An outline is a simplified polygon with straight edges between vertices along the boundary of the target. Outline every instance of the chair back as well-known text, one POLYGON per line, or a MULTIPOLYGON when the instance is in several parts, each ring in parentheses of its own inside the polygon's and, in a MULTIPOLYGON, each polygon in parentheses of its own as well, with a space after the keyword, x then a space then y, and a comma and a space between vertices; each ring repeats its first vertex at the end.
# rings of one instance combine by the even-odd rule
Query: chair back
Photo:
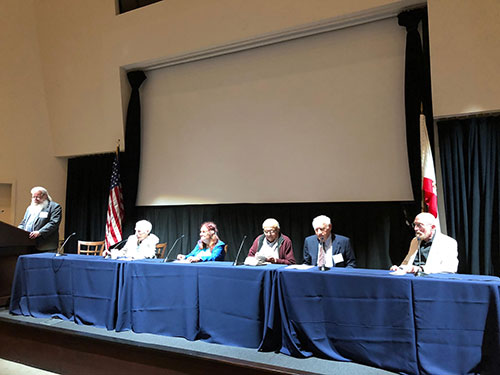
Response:
POLYGON ((105 241, 83 241, 79 240, 78 243, 78 254, 87 255, 102 255, 102 253, 104 249, 105 241))
POLYGON ((156 245, 156 250, 155 252, 156 258, 160 259, 164 258, 166 249, 167 243, 159 243, 157 244, 156 245))

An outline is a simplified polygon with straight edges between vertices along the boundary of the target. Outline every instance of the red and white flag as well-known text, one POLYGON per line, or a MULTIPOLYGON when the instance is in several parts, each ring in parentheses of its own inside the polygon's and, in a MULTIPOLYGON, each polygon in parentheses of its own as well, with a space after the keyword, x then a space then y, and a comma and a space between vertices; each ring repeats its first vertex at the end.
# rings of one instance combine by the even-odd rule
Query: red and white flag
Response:
POLYGON ((432 214, 437 218, 438 216, 437 197, 436 179, 433 159, 428 134, 427 132, 425 116, 421 113, 420 118, 420 132, 421 154, 422 185, 424 203, 428 206, 428 212, 432 214))
POLYGON ((120 179, 119 154, 119 149, 117 149, 113 163, 112 168, 110 188, 107 211, 106 230, 105 239, 106 249, 122 240, 122 221, 124 217, 124 209, 121 184, 120 179))

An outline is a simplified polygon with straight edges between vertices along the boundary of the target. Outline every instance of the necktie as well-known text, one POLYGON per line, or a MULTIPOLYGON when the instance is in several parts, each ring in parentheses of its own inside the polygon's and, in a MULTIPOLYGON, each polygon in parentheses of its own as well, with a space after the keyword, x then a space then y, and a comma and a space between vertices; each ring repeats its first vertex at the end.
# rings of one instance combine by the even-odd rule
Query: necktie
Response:
POLYGON ((320 242, 319 246, 318 261, 318 265, 319 267, 323 267, 325 264, 325 254, 324 243, 322 242, 320 242))

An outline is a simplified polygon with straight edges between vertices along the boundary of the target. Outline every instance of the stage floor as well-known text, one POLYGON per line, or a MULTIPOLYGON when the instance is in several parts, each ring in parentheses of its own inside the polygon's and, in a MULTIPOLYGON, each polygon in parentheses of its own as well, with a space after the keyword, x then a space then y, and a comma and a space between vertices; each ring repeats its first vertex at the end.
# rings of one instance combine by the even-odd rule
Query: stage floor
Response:
POLYGON ((262 352, 252 349, 226 346, 199 341, 189 341, 183 338, 169 337, 144 333, 138 334, 130 331, 122 332, 109 331, 105 329, 92 326, 79 325, 72 322, 58 319, 40 319, 31 317, 11 315, 6 308, 0 308, 0 320, 29 327, 55 330, 77 336, 88 337, 106 342, 107 341, 168 352, 191 356, 195 358, 207 358, 217 361, 247 363, 253 366, 257 365, 268 366, 279 369, 286 373, 306 373, 346 375, 360 374, 367 375, 386 375, 395 373, 354 363, 333 361, 314 358, 300 359, 273 352, 262 352))

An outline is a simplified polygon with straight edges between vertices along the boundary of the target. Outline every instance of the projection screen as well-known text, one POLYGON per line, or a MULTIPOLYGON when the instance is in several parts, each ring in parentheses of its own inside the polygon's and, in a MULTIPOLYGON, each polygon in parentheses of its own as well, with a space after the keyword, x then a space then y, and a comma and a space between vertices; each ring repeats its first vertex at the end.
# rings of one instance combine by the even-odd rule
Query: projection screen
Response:
POLYGON ((142 113, 142 149, 138 205, 170 205, 232 203, 382 201, 412 200, 406 149, 404 107, 404 68, 405 30, 397 25, 397 19, 392 18, 358 26, 236 53, 150 71, 141 91, 142 113))

